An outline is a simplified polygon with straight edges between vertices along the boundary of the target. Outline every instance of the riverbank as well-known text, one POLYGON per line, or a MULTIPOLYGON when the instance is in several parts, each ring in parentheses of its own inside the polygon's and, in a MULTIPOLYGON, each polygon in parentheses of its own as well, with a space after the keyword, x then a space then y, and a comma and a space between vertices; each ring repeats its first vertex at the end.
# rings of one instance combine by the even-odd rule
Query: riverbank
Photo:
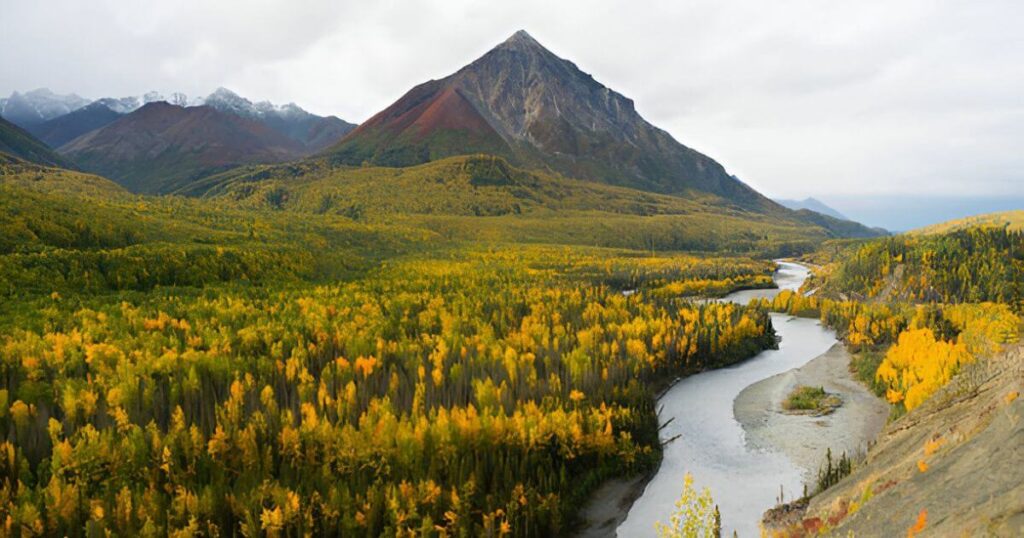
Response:
POLYGON ((648 474, 643 474, 627 479, 618 478, 607 481, 593 493, 590 499, 581 512, 582 527, 576 531, 575 535, 579 538, 614 538, 618 527, 626 518, 633 503, 642 494, 648 482, 654 475, 655 471, 648 474))
MULTIPOLYGON (((812 491, 817 471, 828 449, 837 457, 844 452, 850 455, 865 452, 869 442, 874 440, 885 424, 889 409, 888 405, 857 381, 849 371, 850 356, 843 343, 836 343, 828 351, 801 367, 764 379, 745 388, 734 401, 734 416, 743 427, 748 446, 756 450, 772 450, 782 452, 804 471, 804 481, 812 491), (843 404, 831 414, 820 416, 788 413, 783 410, 782 403, 790 392, 800 385, 823 387, 826 392, 838 395, 843 404)), ((786 492, 795 498, 801 492, 786 492)))
POLYGON ((913 529, 922 536, 969 536, 1024 537, 1024 468, 1021 449, 1024 444, 1024 358, 1024 345, 1014 345, 998 355, 969 365, 924 403, 886 426, 870 450, 866 462, 856 466, 848 477, 811 499, 807 507, 795 509, 787 520, 767 530, 782 536, 806 536, 806 529, 830 525, 830 536, 901 536, 913 529))
MULTIPOLYGON (((753 450, 746 445, 743 427, 734 419, 733 402, 743 389, 761 380, 803 365, 826 352, 836 342, 835 333, 813 319, 795 318, 786 314, 771 313, 771 321, 780 340, 778 349, 765 350, 748 360, 732 366, 711 370, 682 379, 659 398, 660 418, 664 426, 658 436, 664 441, 673 440, 665 446, 660 467, 630 508, 626 518, 616 530, 618 536, 641 537, 655 536, 654 522, 668 520, 674 510, 686 474, 692 475, 696 487, 710 489, 720 512, 723 535, 759 536, 758 523, 764 510, 775 505, 781 483, 786 491, 800 491, 804 472, 781 452, 753 450)), ((738 291, 722 299, 746 305, 753 298, 771 298, 782 289, 797 290, 809 274, 805 267, 787 262, 779 262, 779 270, 773 275, 779 289, 738 291)))

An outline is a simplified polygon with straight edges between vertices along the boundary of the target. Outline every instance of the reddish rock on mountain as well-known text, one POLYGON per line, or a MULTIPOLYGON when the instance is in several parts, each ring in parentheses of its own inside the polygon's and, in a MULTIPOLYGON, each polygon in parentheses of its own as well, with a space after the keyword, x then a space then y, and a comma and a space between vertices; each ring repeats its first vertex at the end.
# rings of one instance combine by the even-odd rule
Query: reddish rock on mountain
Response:
POLYGON ((716 161, 677 142, 667 133, 651 125, 636 112, 632 101, 599 83, 571 63, 550 52, 522 30, 469 65, 448 77, 418 85, 392 105, 373 117, 324 153, 335 162, 356 165, 366 163, 394 166, 408 166, 457 154, 486 153, 501 155, 522 166, 552 170, 574 178, 675 194, 701 192, 717 194, 749 207, 775 205, 727 173, 716 161))
POLYGON ((205 106, 184 108, 163 102, 153 102, 103 127, 81 136, 61 147, 59 151, 87 170, 115 180, 130 190, 146 193, 166 193, 174 191, 195 179, 239 164, 279 162, 300 157, 305 152, 302 145, 255 120, 224 112, 205 106))

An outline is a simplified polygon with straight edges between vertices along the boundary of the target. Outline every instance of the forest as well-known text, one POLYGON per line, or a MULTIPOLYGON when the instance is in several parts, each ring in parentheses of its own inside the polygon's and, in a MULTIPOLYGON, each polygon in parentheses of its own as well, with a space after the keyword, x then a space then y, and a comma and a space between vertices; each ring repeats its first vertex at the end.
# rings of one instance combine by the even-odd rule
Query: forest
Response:
POLYGON ((827 294, 843 293, 854 299, 888 301, 953 303, 974 302, 998 302, 1013 305, 1019 312, 1024 306, 1024 284, 1019 277, 1024 268, 1024 232, 1011 230, 1006 227, 986 227, 964 228, 943 234, 911 235, 906 234, 867 242, 859 246, 842 251, 842 263, 833 264, 831 271, 818 273, 824 279, 822 291, 827 294))
POLYGON ((982 226, 955 230, 940 234, 906 235, 827 246, 810 258, 825 263, 804 286, 803 293, 784 291, 771 300, 760 303, 767 308, 800 316, 819 317, 825 325, 835 329, 852 350, 860 352, 854 361, 862 380, 871 385, 901 412, 912 410, 952 378, 962 366, 997 355, 1006 345, 1019 342, 1024 304, 1024 233, 1005 227, 982 226))
POLYGON ((546 536, 568 532, 580 501, 604 478, 651 468, 660 456, 652 391, 671 378, 741 360, 776 344, 765 308, 686 301, 685 296, 719 295, 738 288, 771 286, 771 262, 572 247, 466 245, 389 259, 357 276, 333 281, 299 271, 315 255, 147 241, 145 228, 124 234, 80 233, 81 241, 39 232, 28 210, 22 219, 35 237, 3 257, 8 297, 3 323, 9 330, 1 346, 0 428, 4 431, 1 507, 8 534, 125 535, 205 534, 494 535, 546 536), (52 282, 53 290, 22 284, 52 282))
MULTIPOLYGON (((745 305, 692 300, 743 289, 772 287, 775 264, 766 257, 782 251, 807 252, 808 239, 749 235, 750 242, 714 243, 683 253, 669 228, 664 240, 627 234, 616 239, 633 248, 608 248, 588 230, 563 237, 543 220, 495 215, 496 235, 460 216, 410 215, 389 223, 337 213, 264 207, 250 199, 134 196, 93 175, 14 164, 0 167, 0 450, 0 516, 4 535, 144 535, 549 536, 569 533, 583 501, 604 479, 651 470, 661 457, 654 395, 674 379, 746 359, 777 344, 768 311, 819 317, 857 351, 864 379, 902 411, 914 408, 966 364, 1017 340, 1021 321, 1021 233, 993 228, 958 230, 946 234, 827 242, 811 257, 822 264, 804 290, 745 305)), ((656 221, 625 214, 603 223, 611 234, 619 217, 643 229, 656 221)))

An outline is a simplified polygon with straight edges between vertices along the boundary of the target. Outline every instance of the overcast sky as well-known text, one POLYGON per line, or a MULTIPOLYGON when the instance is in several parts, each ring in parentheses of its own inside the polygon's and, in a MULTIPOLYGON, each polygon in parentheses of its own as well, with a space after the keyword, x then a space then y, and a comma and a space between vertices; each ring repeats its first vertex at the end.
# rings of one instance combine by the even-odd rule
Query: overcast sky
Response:
POLYGON ((570 59, 599 81, 635 100, 639 113, 686 144, 719 160, 731 171, 766 194, 787 197, 917 193, 1024 196, 1024 0, 749 1, 693 0, 650 2, 519 0, 510 3, 461 0, 408 1, 184 0, 152 2, 137 0, 4 0, 0 8, 0 95, 42 87, 92 98, 141 94, 148 90, 203 95, 222 85, 254 100, 293 101, 311 111, 360 123, 395 100, 416 83, 450 74, 522 28, 558 55, 570 59))

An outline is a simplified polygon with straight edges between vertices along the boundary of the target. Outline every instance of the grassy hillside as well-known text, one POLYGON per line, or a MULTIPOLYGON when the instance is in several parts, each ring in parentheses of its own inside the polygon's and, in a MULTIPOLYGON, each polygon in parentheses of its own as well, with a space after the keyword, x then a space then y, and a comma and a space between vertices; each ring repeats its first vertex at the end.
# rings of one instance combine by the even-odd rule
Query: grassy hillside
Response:
POLYGON ((983 214, 949 221, 914 230, 908 233, 915 235, 941 234, 976 227, 983 227, 1004 228, 1014 231, 1024 231, 1024 210, 1009 211, 983 214))
POLYGON ((58 166, 67 168, 72 166, 70 161, 58 155, 45 144, 34 137, 30 133, 0 117, 0 159, 3 159, 5 155, 37 164, 48 166, 58 166))
POLYGON ((280 212, 238 209, 192 199, 136 196, 105 179, 85 174, 21 164, 0 165, 0 289, 0 295, 9 296, 54 291, 146 290, 159 285, 197 285, 234 280, 327 279, 361 272, 385 258, 434 246, 441 239, 435 234, 419 229, 357 223, 331 214, 298 220, 280 212))
POLYGON ((823 294, 875 301, 945 302, 950 303, 991 301, 1024 306, 1024 233, 1001 228, 982 226, 944 233, 904 235, 853 244, 831 251, 828 255, 833 261, 817 274, 813 283, 823 294))
MULTIPOLYGON (((368 220, 379 220, 405 214, 435 214, 469 216, 493 216, 530 213, 541 211, 598 209, 634 214, 682 213, 700 207, 698 201, 563 179, 559 177, 527 172, 512 166, 500 157, 478 155, 451 158, 407 168, 367 167, 337 167, 322 161, 307 162, 278 166, 248 167, 210 178, 178 193, 228 198, 239 202, 242 207, 267 207, 317 213, 341 213, 368 220)), ((703 201, 718 200, 705 194, 703 201)))
POLYGON ((664 250, 724 250, 788 254, 810 249, 824 239, 852 234, 865 235, 873 231, 853 223, 795 212, 776 206, 763 212, 740 207, 714 195, 694 192, 687 196, 664 195, 520 170, 499 157, 479 155, 455 157, 408 168, 340 167, 321 161, 241 168, 199 182, 179 193, 202 196, 248 208, 267 208, 318 214, 340 214, 363 222, 399 222, 428 228, 454 239, 559 243, 664 250))

